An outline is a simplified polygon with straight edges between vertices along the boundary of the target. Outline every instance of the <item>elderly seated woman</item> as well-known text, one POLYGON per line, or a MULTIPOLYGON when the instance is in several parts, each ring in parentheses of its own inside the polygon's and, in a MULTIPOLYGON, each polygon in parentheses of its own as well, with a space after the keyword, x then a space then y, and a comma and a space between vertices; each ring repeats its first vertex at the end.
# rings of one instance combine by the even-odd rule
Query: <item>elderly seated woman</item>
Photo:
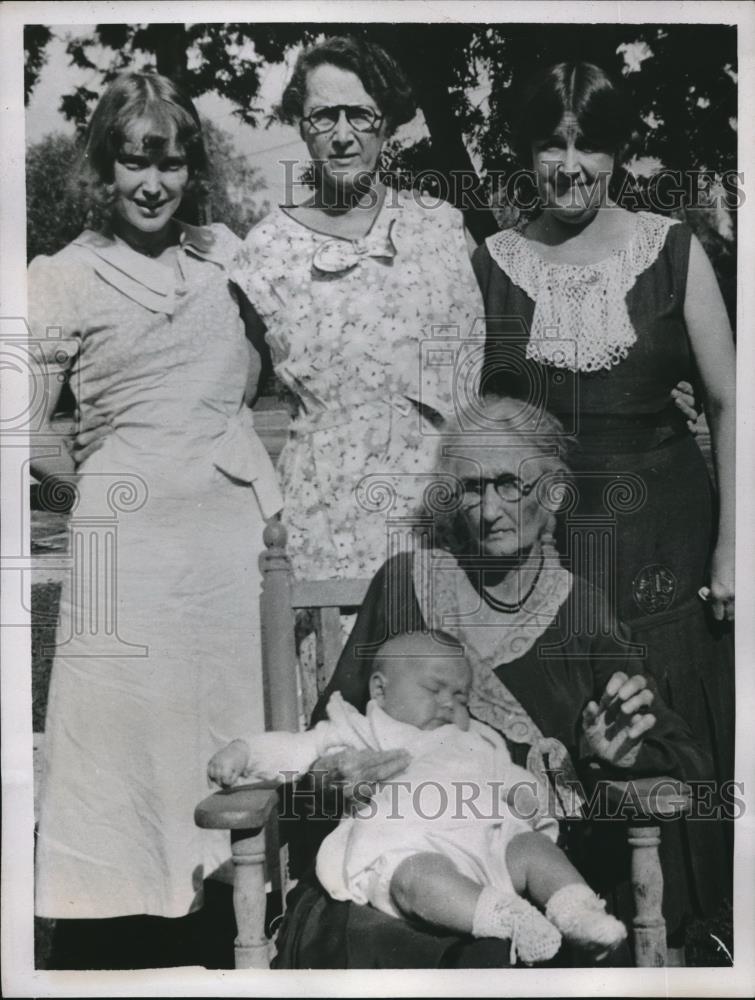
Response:
MULTIPOLYGON (((587 782, 595 778, 664 775, 686 780, 708 778, 712 764, 683 721, 661 702, 652 679, 643 671, 643 651, 611 616, 604 597, 561 564, 553 539, 556 509, 571 485, 563 454, 567 443, 559 422, 531 404, 505 399, 486 402, 476 413, 477 431, 463 433, 460 422, 448 428, 441 442, 436 488, 426 491, 427 506, 418 518, 416 550, 390 558, 375 576, 333 677, 314 713, 314 724, 324 717, 325 707, 335 691, 362 713, 366 708, 375 653, 390 636, 429 630, 450 633, 463 647, 472 669, 469 714, 502 734, 514 759, 548 784, 555 814, 562 822, 562 842, 577 868, 620 916, 628 917, 628 854, 621 824, 579 823, 587 782)), ((286 920, 279 936, 278 967, 502 967, 509 963, 505 942, 467 937, 418 924, 404 924, 362 906, 330 900, 311 871, 302 874, 332 825, 322 822, 292 822, 291 855, 303 878, 290 895, 286 920)), ((325 786, 347 789, 392 778, 407 766, 408 755, 399 751, 346 750, 320 759, 311 771, 323 774, 325 786)), ((669 930, 681 927, 694 894, 681 862, 682 823, 664 830, 662 857, 666 879, 664 912, 669 930)), ((300 811, 311 820, 313 796, 299 788, 300 811)), ((630 955, 620 949, 613 961, 627 965, 630 955)), ((561 952, 556 962, 570 964, 561 952)))

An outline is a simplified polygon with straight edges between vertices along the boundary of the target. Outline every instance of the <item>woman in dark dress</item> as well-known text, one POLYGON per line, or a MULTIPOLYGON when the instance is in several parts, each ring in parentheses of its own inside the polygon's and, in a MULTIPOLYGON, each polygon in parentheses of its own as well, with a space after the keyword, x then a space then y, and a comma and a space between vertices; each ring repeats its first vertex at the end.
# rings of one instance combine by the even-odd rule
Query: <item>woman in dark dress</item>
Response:
MULTIPOLYGON (((577 866, 626 919, 628 859, 625 826, 620 823, 568 823, 579 818, 586 788, 594 778, 664 775, 690 780, 709 778, 712 764, 683 721, 664 705, 625 629, 612 618, 600 593, 560 564, 552 539, 553 512, 569 489, 562 457, 565 443, 557 422, 537 408, 513 399, 501 399, 476 410, 477 426, 464 434, 458 425, 443 436, 438 481, 427 491, 428 507, 418 522, 417 547, 390 559, 374 578, 334 675, 312 719, 317 722, 331 693, 337 690, 361 711, 366 705, 371 662, 379 645, 392 635, 426 629, 446 629, 462 642, 475 674, 469 712, 505 735, 515 760, 542 778, 550 770, 553 807, 568 829, 567 845, 577 866)), ((290 900, 286 923, 278 942, 280 967, 430 967, 446 964, 504 966, 508 960, 500 942, 471 942, 401 924, 350 904, 333 903, 305 877, 290 900)), ((674 824, 664 831, 665 916, 670 930, 680 926, 689 907, 674 824)), ((352 759, 322 759, 320 766, 347 779, 387 779, 404 765, 387 759, 352 759)), ((322 821, 298 824, 312 856, 331 826, 322 821)), ((615 960, 629 963, 627 953, 615 960)))
MULTIPOLYGON (((699 243, 685 225, 648 212, 629 213, 614 203, 608 192, 615 161, 631 131, 631 110, 603 71, 593 65, 562 63, 551 68, 533 84, 519 108, 519 150, 535 171, 541 211, 528 225, 491 236, 472 258, 486 305, 488 336, 483 390, 533 400, 558 416, 579 441, 572 458, 575 491, 564 523, 562 553, 569 565, 599 587, 645 651, 645 666, 656 680, 666 702, 687 721, 713 757, 718 786, 733 778, 734 682, 732 627, 734 612, 734 503, 735 361, 733 339, 715 275, 699 243), (679 378, 701 383, 712 437, 718 492, 716 499, 700 449, 668 395, 679 378), (708 605, 697 593, 706 585, 708 605)), ((731 848, 719 824, 717 847, 709 830, 692 855, 708 869, 712 866, 731 891, 731 848)), ((698 893, 699 910, 708 910, 714 899, 698 893)))

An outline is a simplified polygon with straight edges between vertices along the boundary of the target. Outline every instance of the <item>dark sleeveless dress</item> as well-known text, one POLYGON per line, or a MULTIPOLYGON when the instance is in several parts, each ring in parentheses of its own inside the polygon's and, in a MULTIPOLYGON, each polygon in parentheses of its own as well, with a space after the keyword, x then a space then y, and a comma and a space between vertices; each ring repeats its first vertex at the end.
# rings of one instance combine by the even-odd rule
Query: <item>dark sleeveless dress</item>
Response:
MULTIPOLYGON (((733 632, 730 625, 716 623, 696 593, 705 582, 715 538, 715 497, 706 463, 695 439, 669 396, 679 379, 697 380, 683 314, 691 232, 685 225, 670 225, 657 258, 639 275, 626 295, 626 307, 637 338, 624 359, 607 369, 577 372, 527 358, 526 351, 536 303, 494 260, 486 244, 477 249, 473 261, 486 305, 487 333, 483 391, 522 398, 541 405, 559 417, 577 441, 567 459, 575 474, 576 498, 559 525, 560 549, 567 565, 605 592, 616 615, 630 627, 633 640, 644 645, 645 666, 655 679, 666 704, 684 718, 712 755, 718 786, 733 778, 734 712, 733 632)), ((690 836, 691 868, 713 866, 731 893, 731 823, 696 823, 690 836)))

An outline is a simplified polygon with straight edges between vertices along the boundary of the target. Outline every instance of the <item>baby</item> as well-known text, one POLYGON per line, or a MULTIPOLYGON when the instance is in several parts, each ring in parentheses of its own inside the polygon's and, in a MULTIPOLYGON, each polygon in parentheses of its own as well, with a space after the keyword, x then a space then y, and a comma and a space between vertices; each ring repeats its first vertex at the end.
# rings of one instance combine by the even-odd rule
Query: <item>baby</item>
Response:
POLYGON ((243 777, 282 781, 304 774, 320 755, 347 747, 378 750, 405 749, 412 755, 407 769, 389 781, 381 783, 370 800, 358 802, 320 846, 316 868, 321 885, 336 899, 372 905, 383 912, 478 937, 510 939, 512 964, 518 958, 529 964, 553 958, 564 939, 601 957, 626 938, 625 925, 605 912, 605 903, 595 895, 555 842, 559 826, 538 807, 536 778, 513 763, 504 741, 495 730, 470 718, 466 706, 473 672, 456 639, 443 633, 401 635, 384 643, 376 656, 369 684, 370 699, 364 716, 334 693, 327 706, 328 718, 306 733, 266 733, 248 740, 236 740, 212 757, 207 771, 212 780, 226 787, 243 777))

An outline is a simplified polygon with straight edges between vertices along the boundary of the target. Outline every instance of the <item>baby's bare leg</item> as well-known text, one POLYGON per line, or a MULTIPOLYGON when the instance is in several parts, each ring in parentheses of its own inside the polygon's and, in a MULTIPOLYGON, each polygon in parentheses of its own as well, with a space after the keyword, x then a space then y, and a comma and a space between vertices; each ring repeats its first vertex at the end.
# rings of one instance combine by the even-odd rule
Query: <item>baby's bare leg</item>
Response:
POLYGON ((439 854, 426 852, 417 854, 401 862, 392 876, 390 887, 391 901, 404 917, 418 919, 462 933, 471 933, 473 928, 473 918, 482 887, 461 873, 449 859, 439 854))
POLYGON ((507 847, 506 862, 516 892, 526 892, 545 912, 547 917, 568 941, 601 956, 617 946, 627 935, 623 924, 605 911, 605 904, 590 888, 562 851, 544 835, 533 832, 520 834, 511 839, 507 847))
POLYGON ((584 879, 568 859, 562 850, 547 837, 539 832, 519 833, 508 842, 506 853, 506 864, 515 889, 520 894, 525 893, 543 909, 550 898, 558 889, 571 884, 586 884, 584 879))
POLYGON ((406 859, 396 868, 390 883, 391 902, 404 917, 417 919, 461 933, 470 933, 477 937, 494 937, 510 940, 512 964, 519 957, 523 962, 532 963, 548 960, 557 953, 562 936, 550 922, 528 902, 515 894, 490 887, 482 887, 461 873, 449 859, 441 855, 425 852, 406 859))

